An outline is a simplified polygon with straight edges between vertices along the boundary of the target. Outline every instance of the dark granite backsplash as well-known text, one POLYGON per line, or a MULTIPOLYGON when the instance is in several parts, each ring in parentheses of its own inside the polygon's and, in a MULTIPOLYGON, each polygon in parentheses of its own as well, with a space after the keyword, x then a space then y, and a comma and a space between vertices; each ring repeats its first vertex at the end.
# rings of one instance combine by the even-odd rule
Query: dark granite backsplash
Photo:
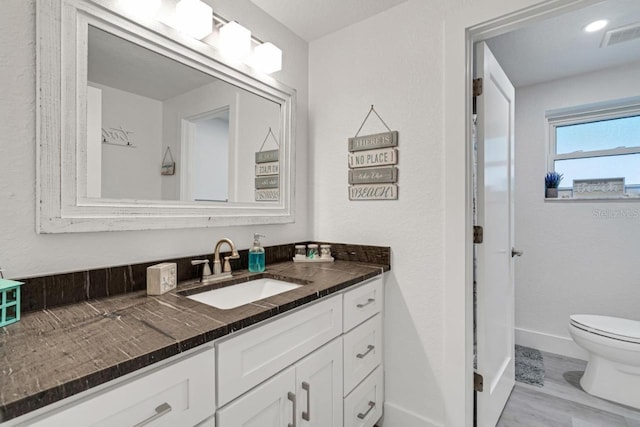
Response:
MULTIPOLYGON (((16 279, 25 283, 21 288, 21 309, 23 313, 56 307, 109 296, 138 291, 146 289, 146 267, 163 262, 173 262, 177 263, 178 282, 194 279, 200 274, 199 267, 191 265, 191 260, 208 258, 213 263, 213 253, 174 259, 169 259, 130 265, 119 266, 30 278, 16 279)), ((337 260, 361 262, 381 265, 385 271, 390 270, 390 248, 386 247, 328 243, 332 245, 332 255, 337 260)), ((294 244, 265 247, 266 265, 291 260, 294 255, 294 244)), ((233 271, 248 269, 248 250, 239 250, 240 259, 230 260, 233 271)), ((225 252, 221 257, 230 255, 225 252)), ((299 242, 303 244, 312 242, 299 242)))

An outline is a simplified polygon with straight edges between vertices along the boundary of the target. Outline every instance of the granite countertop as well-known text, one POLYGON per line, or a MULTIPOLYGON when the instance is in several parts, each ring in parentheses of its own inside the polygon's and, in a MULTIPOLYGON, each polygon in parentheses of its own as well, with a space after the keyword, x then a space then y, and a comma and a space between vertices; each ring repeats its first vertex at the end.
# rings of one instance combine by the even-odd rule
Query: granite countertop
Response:
POLYGON ((254 274, 245 271, 234 272, 233 278, 209 286, 191 282, 180 284, 175 291, 159 296, 147 296, 145 291, 136 292, 28 313, 17 323, 0 329, 0 422, 19 416, 185 351, 253 324, 381 274, 387 268, 374 264, 338 260, 333 263, 303 263, 283 262, 267 266, 267 272, 254 274), (290 291, 232 309, 222 310, 191 300, 182 295, 202 286, 208 289, 246 280, 257 275, 286 278, 304 285, 290 291))

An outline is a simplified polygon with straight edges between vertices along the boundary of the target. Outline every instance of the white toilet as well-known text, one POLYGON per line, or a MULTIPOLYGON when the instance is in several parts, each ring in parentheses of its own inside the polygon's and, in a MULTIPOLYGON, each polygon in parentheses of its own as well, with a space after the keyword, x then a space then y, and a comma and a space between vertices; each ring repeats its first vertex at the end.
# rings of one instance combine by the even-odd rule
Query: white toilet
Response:
POLYGON ((570 316, 570 322, 569 331, 574 341, 589 353, 589 361, 585 372, 580 381, 582 388, 590 394, 622 404, 640 409, 640 321, 597 315, 576 314, 570 316))

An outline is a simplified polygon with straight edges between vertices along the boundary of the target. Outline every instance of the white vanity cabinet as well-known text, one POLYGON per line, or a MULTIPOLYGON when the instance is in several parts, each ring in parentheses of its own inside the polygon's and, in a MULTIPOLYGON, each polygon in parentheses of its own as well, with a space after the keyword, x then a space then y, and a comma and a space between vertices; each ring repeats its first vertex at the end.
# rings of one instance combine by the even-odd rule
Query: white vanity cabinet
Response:
POLYGON ((381 418, 384 399, 384 382, 382 352, 382 331, 383 285, 382 276, 378 276, 361 286, 349 291, 344 294, 344 352, 344 380, 343 384, 344 402, 344 427, 373 427, 377 421, 381 418))
POLYGON ((216 414, 216 427, 372 427, 382 416, 383 398, 382 339, 382 275, 360 285, 267 323, 221 340, 217 343, 218 410, 216 414))
MULTIPOLYGON (((107 385, 98 391, 94 390, 65 402, 56 409, 49 409, 41 415, 35 417, 29 416, 27 420, 17 419, 7 425, 43 427, 82 426, 146 426, 150 427, 169 426, 195 426, 213 415, 215 411, 215 359, 214 349, 210 347, 197 350, 161 366, 147 369, 128 378, 107 385)), ((214 426, 209 419, 201 425, 205 426, 214 426)))
POLYGON ((281 427, 292 426, 335 427, 342 426, 343 412, 343 401, 340 393, 342 388, 342 342, 338 338, 314 352, 294 365, 281 372, 219 410, 216 415, 218 427, 281 427))

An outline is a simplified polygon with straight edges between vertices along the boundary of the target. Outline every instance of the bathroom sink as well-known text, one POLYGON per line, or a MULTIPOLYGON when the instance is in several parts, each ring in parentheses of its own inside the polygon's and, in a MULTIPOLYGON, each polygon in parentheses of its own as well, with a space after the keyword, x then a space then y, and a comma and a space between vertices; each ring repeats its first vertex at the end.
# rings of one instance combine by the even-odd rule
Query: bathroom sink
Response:
POLYGON ((301 285, 270 278, 262 278, 246 282, 232 285, 187 296, 187 298, 221 309, 230 309, 275 295, 300 287, 301 285))

